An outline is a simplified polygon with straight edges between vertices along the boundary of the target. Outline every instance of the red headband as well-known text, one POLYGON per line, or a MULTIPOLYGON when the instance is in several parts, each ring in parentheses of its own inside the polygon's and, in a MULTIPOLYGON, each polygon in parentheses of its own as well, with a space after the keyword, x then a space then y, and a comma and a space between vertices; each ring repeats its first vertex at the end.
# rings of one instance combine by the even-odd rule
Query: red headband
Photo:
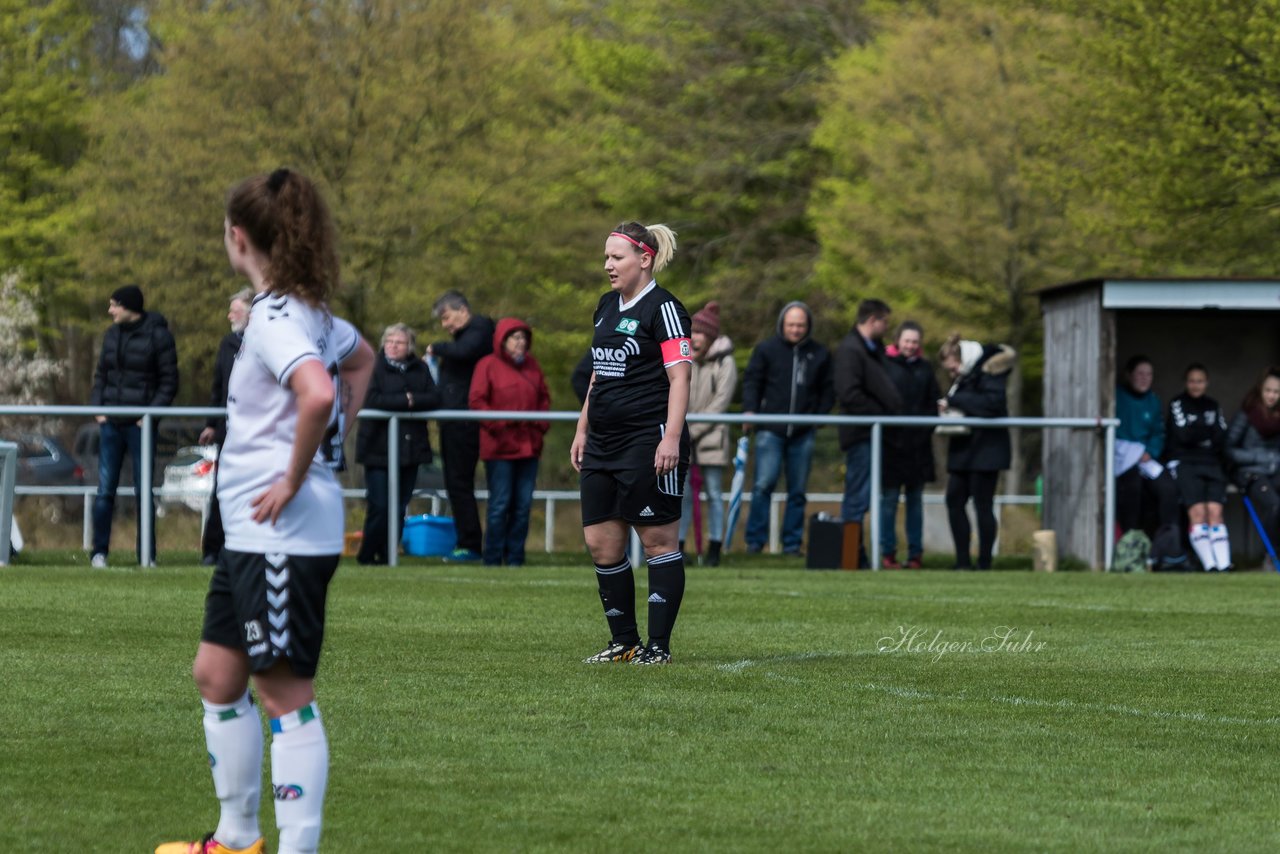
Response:
POLYGON ((626 234, 619 232, 612 232, 610 236, 619 237, 624 239, 646 253, 656 257, 656 252, 646 244, 626 234))

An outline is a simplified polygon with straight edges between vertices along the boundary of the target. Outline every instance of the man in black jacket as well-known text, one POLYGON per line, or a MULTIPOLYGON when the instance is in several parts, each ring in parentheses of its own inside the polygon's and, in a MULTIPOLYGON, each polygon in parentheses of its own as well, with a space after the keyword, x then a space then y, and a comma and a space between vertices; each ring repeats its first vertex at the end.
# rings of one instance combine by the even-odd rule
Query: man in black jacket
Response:
MULTIPOLYGON (((456 290, 449 290, 433 305, 433 313, 453 340, 432 343, 426 350, 428 356, 439 359, 438 385, 441 396, 441 407, 446 409, 468 410, 471 378, 477 362, 493 351, 494 322, 486 316, 473 314, 464 295, 456 290)), ((474 490, 475 472, 479 456, 479 421, 440 421, 441 446, 445 486, 452 509, 457 535, 457 547, 449 559, 471 561, 481 559, 482 532, 474 490)))
MULTIPOLYGON (((243 340, 244 330, 247 325, 254 294, 252 288, 246 288, 232 296, 227 317, 232 330, 221 340, 216 357, 209 406, 226 408, 230 374, 243 340)), ((209 515, 202 537, 202 563, 207 566, 215 566, 225 540, 219 504, 217 497, 217 470, 215 466, 213 490, 209 515)), ((200 445, 213 444, 224 445, 226 437, 226 417, 209 417, 198 439, 200 445)))
MULTIPOLYGON (((900 568, 896 555, 897 540, 895 526, 900 493, 905 493, 905 527, 908 544, 906 568, 920 569, 923 549, 923 486, 936 479, 932 439, 933 429, 928 427, 885 428, 882 457, 881 536, 882 567, 888 569, 900 568)), ((923 331, 919 324, 909 320, 899 326, 896 339, 897 352, 888 358, 886 367, 891 380, 902 396, 902 415, 931 416, 937 415, 937 402, 941 397, 934 366, 921 355, 923 331)))
MULTIPOLYGON (((789 302, 779 315, 775 335, 756 345, 743 376, 743 414, 822 414, 830 411, 833 401, 830 354, 826 347, 811 339, 812 314, 804 302, 789 302)), ((769 530, 769 506, 773 491, 785 465, 788 496, 782 527, 783 553, 799 555, 803 536, 807 483, 811 466, 815 433, 813 427, 790 424, 768 424, 756 431, 756 461, 751 503, 746 530, 747 551, 760 553, 767 541, 769 530)))
MULTIPOLYGON (((171 405, 178 391, 178 373, 175 341, 162 314, 145 311, 142 291, 135 285, 118 288, 111 296, 108 310, 113 322, 105 334, 89 403, 95 406, 159 407, 171 405)), ((93 544, 91 565, 95 568, 106 568, 115 500, 125 451, 130 455, 135 483, 141 505, 141 419, 135 416, 111 418, 96 416, 100 432, 98 492, 93 505, 93 544)), ((154 507, 139 507, 137 550, 141 562, 142 547, 141 536, 143 513, 154 514, 154 507)), ((154 528, 152 523, 150 554, 155 555, 154 528)), ((155 447, 149 449, 153 466, 155 447)))
MULTIPOLYGON (((860 302, 854 327, 839 344, 833 358, 833 373, 836 398, 842 414, 851 415, 897 414, 902 408, 901 397, 886 371, 884 349, 880 341, 887 327, 891 308, 879 299, 867 299, 860 302)), ((866 426, 843 426, 839 427, 840 446, 846 455, 845 489, 842 505, 842 517, 845 522, 855 522, 862 525, 870 503, 871 428, 866 426)), ((863 536, 860 547, 859 564, 865 568, 868 564, 863 536)))

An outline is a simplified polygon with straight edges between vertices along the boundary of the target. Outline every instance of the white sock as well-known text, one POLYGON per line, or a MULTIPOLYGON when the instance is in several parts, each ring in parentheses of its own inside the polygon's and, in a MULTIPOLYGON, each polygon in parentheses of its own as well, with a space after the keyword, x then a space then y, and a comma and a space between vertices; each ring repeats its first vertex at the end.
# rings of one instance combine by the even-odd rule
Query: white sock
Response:
POLYGON ((324 795, 327 787, 328 749, 326 734, 316 704, 312 702, 296 711, 272 720, 271 768, 275 802, 276 822, 279 829, 279 854, 310 854, 317 851, 321 828, 324 795))
POLYGON ((1218 569, 1225 570, 1232 564, 1230 551, 1229 536, 1225 524, 1211 526, 1210 535, 1212 549, 1218 569))
POLYGON ((1216 562, 1211 542, 1210 528, 1207 524, 1193 525, 1190 530, 1190 541, 1193 548, 1204 569, 1208 571, 1215 570, 1216 562))
POLYGON ((248 847, 261 836, 258 815, 261 793, 263 742, 261 721, 247 691, 241 699, 231 704, 217 704, 202 700, 204 708, 203 722, 215 791, 221 806, 219 822, 214 835, 225 847, 236 848, 248 847))

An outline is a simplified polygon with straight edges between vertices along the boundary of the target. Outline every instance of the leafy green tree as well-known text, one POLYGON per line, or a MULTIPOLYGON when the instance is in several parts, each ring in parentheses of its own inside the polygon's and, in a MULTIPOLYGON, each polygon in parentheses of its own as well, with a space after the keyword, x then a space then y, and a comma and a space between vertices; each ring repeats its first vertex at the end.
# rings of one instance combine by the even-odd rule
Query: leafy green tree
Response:
POLYGON ((746 346, 773 328, 780 306, 791 299, 804 297, 820 311, 823 338, 841 329, 824 309, 830 301, 810 276, 819 245, 805 211, 814 175, 819 173, 823 157, 810 144, 830 59, 844 49, 867 41, 872 25, 860 3, 837 3, 821 0, 652 0, 646 3, 582 4, 598 9, 579 15, 574 65, 599 100, 600 108, 589 122, 607 155, 594 189, 605 208, 635 211, 636 218, 668 221, 680 234, 681 252, 667 279, 692 311, 710 298, 722 301, 725 328, 746 346))
MULTIPOLYGON (((0 136, 5 142, 0 148, 0 271, 17 273, 16 284, 36 297, 41 306, 56 300, 59 284, 74 275, 74 264, 66 248, 72 224, 72 194, 65 176, 84 148, 87 86, 87 41, 91 22, 76 0, 0 0, 0 136)), ((47 315, 37 327, 50 328, 47 315)))
MULTIPOLYGON (((153 11, 158 73, 106 100, 95 118, 95 145, 82 166, 85 233, 80 255, 95 299, 121 281, 137 281, 175 326, 188 393, 196 400, 224 324, 225 298, 239 286, 227 267, 221 244, 223 198, 230 184, 249 174, 289 164, 320 181, 338 220, 345 282, 336 309, 351 317, 375 339, 384 324, 401 320, 428 329, 430 304, 444 289, 459 288, 485 313, 523 313, 555 329, 569 319, 540 313, 535 281, 582 281, 582 235, 599 236, 599 211, 579 208, 574 177, 592 143, 576 134, 577 84, 561 67, 562 25, 549 16, 461 0, 384 5, 325 2, 310 4, 306 15, 288 0, 264 0, 228 6, 166 1, 153 11)), ((579 325, 595 299, 585 293, 574 309, 579 325)))
MULTIPOLYGON (((1040 334, 1034 290, 1068 277, 1079 258, 1065 225, 1066 196, 1049 177, 1059 149, 1052 132, 1054 112, 1068 81, 1047 58, 1045 46, 1065 39, 1071 22, 1057 15, 990 6, 954 6, 936 13, 914 12, 900 16, 870 47, 847 51, 837 61, 816 143, 831 155, 831 174, 818 184, 810 209, 822 247, 816 279, 851 307, 864 296, 877 295, 892 304, 897 319, 920 319, 935 344, 952 329, 979 340, 1008 342, 1023 355, 1023 368, 1036 366, 1040 334)), ((1010 382, 1011 412, 1020 412, 1024 375, 1020 368, 1010 382)))
POLYGON ((1115 250, 1112 265, 1132 274, 1273 274, 1279 255, 1274 237, 1280 194, 1280 6, 1276 0, 1233 2, 1229 0, 1104 0, 1086 5, 1054 3, 1082 15, 1089 25, 1060 57, 1064 65, 1087 82, 1063 116, 1070 120, 1063 129, 1080 143, 1073 159, 1063 162, 1065 176, 1101 205, 1079 208, 1076 221, 1115 250))

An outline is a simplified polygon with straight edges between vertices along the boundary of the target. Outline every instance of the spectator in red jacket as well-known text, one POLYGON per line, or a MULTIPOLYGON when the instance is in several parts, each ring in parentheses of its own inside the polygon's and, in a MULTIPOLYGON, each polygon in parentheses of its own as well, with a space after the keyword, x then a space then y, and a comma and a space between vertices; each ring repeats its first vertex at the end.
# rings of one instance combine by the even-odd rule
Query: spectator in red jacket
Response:
MULTIPOLYGON (((548 421, 510 420, 481 421, 480 456, 484 463, 489 494, 482 557, 486 565, 522 566, 525 560, 525 543, 528 532, 533 493, 544 435, 549 427, 548 421)), ((550 396, 542 370, 531 353, 533 336, 530 326, 517 318, 504 318, 499 321, 493 339, 493 352, 477 362, 470 388, 469 409, 480 411, 547 411, 550 407, 550 396)))

